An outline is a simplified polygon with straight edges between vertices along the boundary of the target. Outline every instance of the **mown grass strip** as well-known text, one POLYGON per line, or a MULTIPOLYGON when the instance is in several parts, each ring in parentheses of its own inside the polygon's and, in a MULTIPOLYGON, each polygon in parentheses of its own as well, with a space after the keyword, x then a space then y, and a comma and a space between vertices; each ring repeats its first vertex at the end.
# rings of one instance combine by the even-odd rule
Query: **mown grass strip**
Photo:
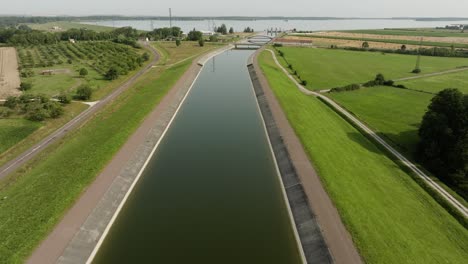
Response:
POLYGON ((14 175, 10 180, 11 182, 0 190, 0 197, 8 197, 0 200, 0 263, 22 263, 38 243, 45 237, 84 190, 138 127, 146 115, 153 109, 191 64, 190 60, 168 69, 164 68, 154 69, 143 77, 135 86, 124 93, 115 101, 107 106, 90 121, 80 129, 74 132, 41 154, 14 175))
POLYGON ((463 263, 467 259, 468 231, 461 225, 406 173, 369 140, 332 110, 315 98, 303 95, 276 66, 269 53, 263 52, 260 58, 262 67, 275 94, 287 115, 288 119, 299 137, 319 173, 327 191, 337 207, 344 222, 351 234, 355 243, 366 262, 371 263, 463 263))

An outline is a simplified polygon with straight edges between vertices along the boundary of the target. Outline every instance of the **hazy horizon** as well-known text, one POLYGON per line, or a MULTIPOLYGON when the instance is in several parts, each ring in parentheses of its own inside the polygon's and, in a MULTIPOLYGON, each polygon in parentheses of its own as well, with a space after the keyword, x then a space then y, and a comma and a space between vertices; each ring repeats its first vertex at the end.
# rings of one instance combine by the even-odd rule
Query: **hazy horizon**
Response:
POLYGON ((381 18, 404 17, 467 17, 468 1, 452 0, 445 0, 442 8, 439 1, 433 0, 416 0, 412 1, 402 0, 377 0, 370 2, 366 0, 356 0, 352 1, 340 0, 332 2, 313 2, 301 0, 291 0, 283 4, 273 4, 269 1, 263 0, 251 1, 247 0, 229 1, 200 0, 195 3, 179 0, 163 0, 156 3, 145 0, 124 1, 120 0, 109 0, 93 1, 89 0, 75 1, 53 0, 36 1, 30 0, 19 0, 12 2, 5 0, 0 0, 2 5, 1 15, 36 16, 78 16, 101 15, 142 16, 168 16, 168 8, 172 8, 174 16, 248 16, 264 17, 275 16, 300 17, 329 17, 352 18, 381 18))

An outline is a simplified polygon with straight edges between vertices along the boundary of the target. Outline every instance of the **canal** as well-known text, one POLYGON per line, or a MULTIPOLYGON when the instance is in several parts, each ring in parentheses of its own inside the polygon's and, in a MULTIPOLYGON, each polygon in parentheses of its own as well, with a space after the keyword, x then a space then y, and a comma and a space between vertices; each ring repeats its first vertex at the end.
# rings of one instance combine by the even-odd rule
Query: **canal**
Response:
POLYGON ((291 264, 302 262, 282 192, 281 186, 252 88, 246 64, 248 58, 254 51, 229 51, 219 55, 207 62, 186 100, 118 217, 92 263, 237 263, 284 263, 291 264))

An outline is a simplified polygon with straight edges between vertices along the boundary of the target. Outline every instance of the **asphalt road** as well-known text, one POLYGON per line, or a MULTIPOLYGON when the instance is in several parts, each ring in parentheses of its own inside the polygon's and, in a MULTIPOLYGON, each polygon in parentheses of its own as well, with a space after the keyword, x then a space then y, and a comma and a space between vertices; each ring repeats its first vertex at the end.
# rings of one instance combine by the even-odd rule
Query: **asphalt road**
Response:
POLYGON ((62 138, 70 132, 88 120, 97 112, 116 98, 135 83, 137 79, 151 69, 158 61, 160 57, 155 48, 147 43, 142 44, 147 47, 154 55, 153 59, 149 64, 139 71, 123 84, 107 96, 81 113, 73 119, 50 135, 45 138, 44 139, 1 167, 0 168, 0 180, 4 178, 11 173, 30 160, 50 145, 62 138))

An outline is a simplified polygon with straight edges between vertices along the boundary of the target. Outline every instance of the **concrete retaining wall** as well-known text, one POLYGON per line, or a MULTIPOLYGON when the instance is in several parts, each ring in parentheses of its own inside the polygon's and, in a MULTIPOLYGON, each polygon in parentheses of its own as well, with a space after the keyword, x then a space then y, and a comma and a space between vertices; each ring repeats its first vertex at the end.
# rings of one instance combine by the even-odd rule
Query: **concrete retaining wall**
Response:
POLYGON ((249 61, 248 69, 254 88, 257 100, 261 110, 261 113, 264 119, 268 134, 281 175, 293 216, 307 262, 308 263, 333 263, 333 261, 320 229, 313 213, 308 203, 306 195, 289 155, 288 151, 281 136, 267 101, 253 65, 251 64, 253 56, 249 61))

